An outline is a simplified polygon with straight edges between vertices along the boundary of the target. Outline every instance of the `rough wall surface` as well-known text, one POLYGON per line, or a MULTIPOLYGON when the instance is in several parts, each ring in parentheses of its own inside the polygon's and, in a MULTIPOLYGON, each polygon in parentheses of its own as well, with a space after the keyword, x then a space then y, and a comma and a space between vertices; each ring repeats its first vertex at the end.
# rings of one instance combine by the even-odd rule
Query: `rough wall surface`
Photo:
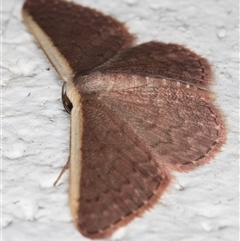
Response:
MULTIPOLYGON (((171 0, 129 0, 113 1, 75 0, 75 2, 88 6, 93 7, 126 23, 132 33, 136 34, 138 43, 154 40, 184 44, 197 53, 205 57, 212 63, 216 80, 212 88, 216 94, 216 102, 221 108, 226 119, 228 131, 227 142, 215 159, 208 164, 192 172, 179 174, 175 174, 176 180, 154 208, 145 214, 143 218, 137 219, 125 228, 116 233, 110 240, 118 240, 131 241, 137 240, 152 241, 160 240, 167 241, 238 241, 238 160, 239 109, 238 28, 239 4, 237 0, 204 0, 200 1, 188 0, 175 1, 171 0)), ((58 186, 54 188, 53 183, 60 172, 68 157, 69 137, 69 116, 63 109, 61 101, 61 91, 62 81, 57 74, 22 22, 21 12, 22 0, 9 0, 3 2, 2 13, 2 71, 3 137, 2 188, 3 220, 2 218, 3 241, 63 241, 68 240, 75 241, 86 240, 75 229, 72 223, 68 205, 68 172, 65 173, 58 186)))

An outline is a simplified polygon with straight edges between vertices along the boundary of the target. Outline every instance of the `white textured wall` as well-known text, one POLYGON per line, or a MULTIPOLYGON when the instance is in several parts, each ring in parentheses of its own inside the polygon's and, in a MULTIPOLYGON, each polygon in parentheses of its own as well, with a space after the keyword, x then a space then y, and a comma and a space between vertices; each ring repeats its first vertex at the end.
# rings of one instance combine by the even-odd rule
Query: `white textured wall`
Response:
MULTIPOLYGON (((146 0, 97 1, 91 0, 75 0, 83 5, 94 7, 106 13, 114 16, 128 25, 131 32, 136 34, 138 38, 138 43, 153 40, 183 44, 207 58, 212 64, 215 71, 216 80, 213 89, 216 94, 216 101, 221 108, 227 121, 228 135, 227 143, 213 161, 203 167, 187 174, 176 173, 176 181, 153 209, 145 214, 143 218, 137 219, 116 235, 126 241, 221 241, 238 241, 238 131, 239 100, 238 91, 239 82, 238 61, 238 0, 232 0, 146 0)), ((63 110, 60 96, 62 81, 23 24, 20 12, 23 0, 4 0, 2 12, 3 28, 2 53, 3 129, 2 197, 3 203, 3 241, 77 241, 86 240, 75 229, 71 221, 68 204, 68 173, 66 172, 61 180, 61 185, 54 187, 53 183, 60 172, 68 157, 69 133, 69 116, 63 110)))

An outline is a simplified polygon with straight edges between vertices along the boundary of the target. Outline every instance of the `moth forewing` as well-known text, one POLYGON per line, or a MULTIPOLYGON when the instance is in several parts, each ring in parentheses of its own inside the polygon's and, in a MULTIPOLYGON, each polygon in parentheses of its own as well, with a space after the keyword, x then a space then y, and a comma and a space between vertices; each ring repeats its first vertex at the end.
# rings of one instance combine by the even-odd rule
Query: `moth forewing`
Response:
POLYGON ((41 47, 50 61, 57 71, 58 73, 62 78, 64 80, 67 82, 71 81, 74 75, 72 70, 67 61, 55 46, 51 39, 46 34, 42 28, 36 23, 31 15, 24 9, 22 9, 22 13, 23 19, 25 23, 29 30, 33 35, 38 42, 41 47))

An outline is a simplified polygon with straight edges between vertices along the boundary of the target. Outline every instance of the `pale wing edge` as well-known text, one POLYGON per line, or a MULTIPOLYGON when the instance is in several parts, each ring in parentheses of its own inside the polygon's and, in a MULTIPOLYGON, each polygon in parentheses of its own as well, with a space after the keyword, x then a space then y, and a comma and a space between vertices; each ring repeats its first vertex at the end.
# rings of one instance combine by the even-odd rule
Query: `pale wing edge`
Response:
POLYGON ((30 32, 31 32, 41 47, 52 64, 55 68, 58 73, 63 79, 64 81, 68 82, 72 81, 73 77, 74 77, 74 73, 68 62, 64 57, 54 45, 54 44, 41 27, 36 23, 31 15, 24 9, 23 8, 22 13, 23 19, 30 32))

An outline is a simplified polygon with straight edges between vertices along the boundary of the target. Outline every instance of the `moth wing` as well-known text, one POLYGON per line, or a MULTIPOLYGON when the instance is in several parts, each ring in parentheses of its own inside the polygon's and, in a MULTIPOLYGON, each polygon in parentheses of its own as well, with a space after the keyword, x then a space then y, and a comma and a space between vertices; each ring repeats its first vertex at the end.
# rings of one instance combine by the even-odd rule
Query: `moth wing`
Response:
POLYGON ((69 2, 60 0, 51 1, 39 0, 27 0, 23 6, 22 13, 24 21, 59 74, 67 82, 73 78, 73 76, 86 73, 95 67, 98 66, 114 56, 123 48, 130 45, 132 42, 133 38, 128 32, 124 25, 111 17, 104 15, 98 11, 69 2))
POLYGON ((104 65, 99 67, 99 71, 107 73, 116 73, 135 74, 145 76, 159 77, 171 79, 199 86, 206 86, 210 84, 212 79, 212 73, 210 65, 207 60, 185 47, 177 44, 170 44, 152 41, 152 42, 145 43, 126 50, 122 52, 115 58, 104 65))
POLYGON ((70 167, 72 181, 70 189, 79 191, 78 195, 74 197, 75 192, 70 193, 70 200, 76 202, 76 207, 72 209, 75 224, 83 235, 92 238, 101 238, 109 236, 118 228, 126 224, 156 203, 170 181, 171 177, 169 173, 170 169, 181 171, 188 171, 209 161, 219 150, 225 139, 225 129, 223 121, 218 109, 214 106, 211 93, 195 86, 173 80, 135 75, 94 72, 92 74, 76 79, 76 88, 80 94, 81 98, 79 109, 71 115, 73 122, 72 136, 77 135, 79 145, 71 136, 71 150, 75 149, 79 154, 74 161, 71 151, 72 161, 70 167), (76 135, 78 127, 81 131, 76 135), (74 166, 75 161, 79 167, 74 166))
POLYGON ((109 107, 96 98, 89 95, 82 97, 81 106, 74 105, 71 114, 71 144, 70 167, 70 205, 75 225, 84 236, 94 239, 99 238, 105 238, 109 236, 118 228, 125 225, 151 207, 155 204, 169 183, 171 179, 167 169, 161 166, 144 142, 128 125, 123 119, 119 118, 118 114, 114 111, 109 111, 109 107))
MULTIPOLYGON (((221 115, 218 109, 214 106, 212 93, 192 85, 178 81, 153 77, 146 77, 137 75, 117 74, 104 74, 97 80, 101 79, 103 88, 99 98, 102 102, 109 110, 109 112, 114 112, 140 139, 146 143, 152 153, 158 156, 157 160, 163 164, 179 171, 187 171, 205 163, 211 159, 220 148, 226 139, 225 126, 221 115), (107 85, 112 87, 107 89, 107 85)), ((91 92, 93 90, 86 90, 91 92)))

